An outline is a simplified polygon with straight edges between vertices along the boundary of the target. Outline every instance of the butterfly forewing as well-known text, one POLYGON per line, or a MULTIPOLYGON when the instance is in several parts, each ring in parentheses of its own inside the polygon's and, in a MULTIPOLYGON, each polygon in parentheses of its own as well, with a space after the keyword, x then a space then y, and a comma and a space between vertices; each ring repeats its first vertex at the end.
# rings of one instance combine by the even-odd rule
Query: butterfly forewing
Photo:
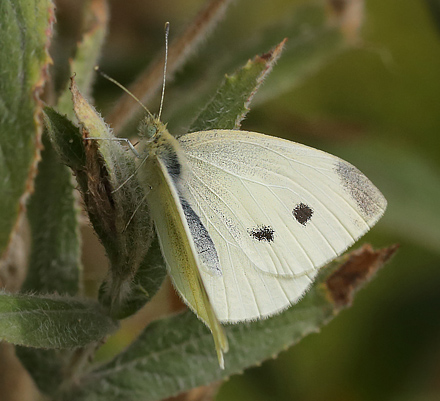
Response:
POLYGON ((223 321, 247 320, 273 314, 298 300, 304 293, 319 268, 344 251, 369 229, 382 215, 386 206, 385 198, 368 179, 354 167, 338 158, 315 149, 281 139, 244 131, 213 130, 185 135, 178 139, 186 159, 188 172, 183 183, 183 195, 198 216, 211 237, 220 259, 221 274, 214 275, 208 268, 202 269, 202 277, 217 315, 223 321))

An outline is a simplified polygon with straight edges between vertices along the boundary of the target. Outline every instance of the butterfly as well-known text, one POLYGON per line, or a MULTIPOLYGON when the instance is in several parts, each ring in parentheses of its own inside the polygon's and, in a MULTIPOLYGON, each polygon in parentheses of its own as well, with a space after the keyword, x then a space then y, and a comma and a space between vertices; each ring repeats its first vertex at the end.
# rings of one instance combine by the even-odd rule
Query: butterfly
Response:
POLYGON ((157 118, 147 116, 140 133, 138 174, 140 181, 147 183, 146 197, 153 219, 163 255, 175 287, 185 302, 212 331, 220 363, 223 367, 223 352, 227 352, 227 340, 221 324, 259 319, 278 313, 298 301, 311 285, 319 269, 342 253, 377 222, 386 210, 386 199, 368 178, 352 165, 330 154, 293 142, 253 132, 230 130, 212 130, 189 133, 176 139, 157 118))
MULTIPOLYGON (((147 113, 139 128, 140 140, 136 149, 126 140, 137 157, 137 176, 145 191, 145 198, 152 216, 162 252, 173 283, 183 300, 212 331, 220 367, 224 367, 223 355, 228 349, 228 343, 222 324, 260 319, 276 314, 299 301, 313 282, 318 270, 343 252, 370 229, 383 215, 387 204, 386 199, 365 175, 349 163, 335 156, 304 145, 258 133, 235 130, 213 130, 188 133, 178 138, 171 135, 160 119, 163 101, 163 89, 159 117, 155 117, 143 106, 147 113)), ((119 86, 137 100, 127 89, 101 72, 103 76, 119 86)))

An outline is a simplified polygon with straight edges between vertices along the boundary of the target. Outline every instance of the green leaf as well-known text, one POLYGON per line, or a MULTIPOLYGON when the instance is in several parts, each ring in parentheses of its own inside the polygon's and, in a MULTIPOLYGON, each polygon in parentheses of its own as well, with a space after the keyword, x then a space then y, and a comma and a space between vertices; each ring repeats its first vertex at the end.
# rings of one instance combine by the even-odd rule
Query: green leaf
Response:
POLYGON ((334 57, 343 51, 352 48, 356 41, 346 33, 346 26, 348 19, 344 18, 349 10, 344 10, 337 14, 328 12, 330 7, 325 7, 322 2, 307 2, 290 10, 283 21, 277 21, 275 25, 269 28, 258 28, 258 33, 242 39, 237 44, 237 37, 230 38, 227 32, 222 32, 229 27, 220 27, 212 43, 199 53, 198 57, 193 60, 187 68, 191 72, 177 77, 175 85, 181 93, 173 94, 173 88, 168 89, 167 97, 172 100, 164 111, 171 115, 169 123, 170 132, 177 132, 189 124, 188 119, 204 106, 212 95, 219 82, 224 71, 233 71, 243 64, 243 58, 259 53, 286 37, 287 41, 281 58, 265 84, 261 88, 253 101, 255 105, 260 104, 295 88, 330 61, 334 57), (237 49, 231 53, 230 48, 237 49))
POLYGON ((250 102, 264 79, 272 69, 273 66, 280 56, 285 41, 282 41, 275 49, 261 57, 257 56, 253 60, 249 60, 247 64, 231 76, 226 75, 225 79, 214 97, 205 107, 190 127, 189 132, 214 129, 238 129, 242 120, 248 111, 250 102))
POLYGON ((38 296, 19 294, 9 294, 2 291, 0 295, 0 339, 11 343, 30 347, 51 349, 76 348, 101 340, 116 329, 116 325, 114 321, 102 312, 98 304, 87 301, 65 297, 47 296, 38 296))
MULTIPOLYGON (((72 174, 67 166, 62 165, 45 132, 43 139, 44 148, 38 168, 38 173, 35 183, 35 191, 29 200, 28 211, 32 237, 30 263, 27 277, 22 289, 46 293, 58 292, 73 295, 78 293, 79 287, 81 260, 78 216, 79 210, 74 193, 72 174)), ((81 88, 90 89, 94 68, 105 33, 106 7, 102 0, 86 2, 86 14, 90 19, 88 29, 84 34, 71 67, 81 74, 81 88)), ((62 380, 67 359, 64 351, 39 349, 16 346, 16 353, 22 363, 27 369, 37 386, 46 394, 53 394, 62 380)), ((79 130, 67 121, 63 121, 63 128, 70 134, 62 137, 69 137, 67 143, 60 144, 71 156, 70 160, 64 160, 65 164, 73 163, 79 169, 85 165, 84 148, 79 130)), ((58 108, 73 117, 73 106, 70 92, 67 87, 64 95, 59 99, 58 108)), ((52 119, 60 126, 62 118, 51 109, 46 107, 45 121, 50 133, 55 132, 50 123, 52 119), (47 115, 51 114, 51 120, 47 115)))
POLYGON ((77 127, 65 116, 59 113, 50 107, 44 107, 44 120, 48 133, 50 139, 62 162, 68 166, 77 174, 83 175, 86 164, 86 155, 82 136, 78 127, 77 127))
MULTIPOLYGON (((133 278, 132 282, 130 286, 130 291, 121 304, 119 309, 115 313, 114 317, 118 319, 123 319, 132 315, 142 308, 148 302, 149 302, 159 289, 167 274, 167 272, 157 237, 156 237, 149 249, 147 254, 133 278)), ((105 281, 100 290, 100 301, 109 308, 111 300, 106 295, 106 286, 108 285, 105 281)))
MULTIPOLYGON (((62 166, 47 138, 43 138, 42 160, 38 166, 38 174, 35 185, 35 192, 29 201, 29 217, 31 225, 32 237, 31 263, 27 279, 22 289, 46 293, 58 292, 74 295, 78 292, 80 260, 80 245, 78 221, 77 216, 79 209, 75 203, 73 182, 71 173, 67 167, 62 166)), ((87 28, 78 47, 76 56, 71 66, 80 73, 81 87, 89 91, 94 71, 93 67, 96 62, 106 31, 107 9, 106 4, 100 0, 85 3, 84 14, 88 21, 87 28)), ((55 129, 52 125, 52 121, 65 129, 68 134, 61 137, 68 142, 57 143, 58 149, 63 148, 63 154, 67 153, 71 156, 63 159, 66 164, 74 166, 77 170, 84 169, 85 163, 84 147, 78 130, 50 108, 46 107, 45 121, 50 135, 53 139, 55 129)), ((70 91, 66 88, 63 105, 63 95, 60 100, 59 109, 73 116, 73 105, 70 91)))
MULTIPOLYGON (((75 295, 79 290, 80 244, 79 231, 77 215, 79 211, 73 192, 72 174, 66 166, 61 165, 50 142, 44 136, 43 140, 44 150, 38 168, 35 191, 29 202, 29 217, 32 234, 32 245, 29 270, 23 289, 46 293, 58 292, 75 295)), ((71 63, 73 69, 79 73, 81 87, 89 91, 94 73, 93 68, 98 57, 106 31, 107 9, 105 2, 98 0, 85 3, 84 12, 87 26, 77 50, 76 57, 71 63)), ((49 133, 53 139, 55 130, 54 123, 58 128, 66 131, 62 138, 67 142, 56 142, 57 148, 65 156, 63 161, 79 170, 85 169, 85 154, 81 136, 77 128, 50 108, 46 107, 45 118, 49 133)), ((67 87, 64 95, 60 99, 58 108, 73 117, 73 105, 70 92, 67 87)))
MULTIPOLYGON (((71 295, 77 294, 79 290, 81 259, 80 240, 78 228, 77 207, 74 195, 73 177, 68 168, 60 163, 60 159, 49 140, 46 130, 43 136, 44 149, 41 155, 42 159, 38 166, 38 174, 35 181, 35 191, 28 202, 28 215, 31 231, 31 251, 27 277, 21 290, 41 293, 65 293, 71 295)), ((64 355, 57 350, 47 350, 17 346, 16 353, 21 362, 28 371, 39 388, 46 393, 51 393, 61 381, 64 364, 64 355)), ((45 114, 46 125, 51 122, 45 114)), ((51 113, 50 109, 45 112, 51 113)), ((67 125, 67 129, 72 128, 67 125)))
POLYGON ((46 72, 50 59, 47 50, 52 32, 53 8, 50 0, 16 0, 16 1, 0 1, 0 36, 1 40, 0 65, 0 178, 0 244, 0 252, 2 254, 9 241, 10 235, 21 209, 24 205, 23 199, 31 189, 35 166, 38 155, 37 146, 42 130, 40 119, 41 103, 39 96, 46 79, 46 72))
MULTIPOLYGON (((154 266, 150 264, 148 252, 154 236, 153 228, 143 189, 138 180, 133 155, 124 148, 115 140, 108 127, 95 110, 81 94, 72 78, 71 90, 73 96, 75 113, 82 126, 85 137, 95 138, 86 142, 86 167, 81 173, 85 180, 79 180, 85 203, 92 223, 105 247, 111 263, 110 273, 103 288, 100 299, 104 305, 110 307, 113 316, 126 316, 128 310, 135 311, 134 305, 139 305, 139 294, 132 294, 133 285, 132 281, 141 264, 147 270, 153 267, 162 269, 162 273, 155 275, 155 288, 149 287, 151 295, 156 291, 165 275, 164 262, 157 264, 158 250, 152 259, 154 266), (130 295, 134 295, 134 299, 129 300, 130 295), (120 308, 125 310, 119 313, 120 308)), ((145 301, 150 298, 142 296, 145 301)))
MULTIPOLYGON (((326 8, 317 4, 310 3, 297 9, 292 21, 283 24, 288 39, 282 57, 267 82, 262 88, 255 100, 255 104, 261 104, 281 95, 297 87, 322 68, 343 51, 353 48, 357 41, 346 33, 345 25, 350 18, 362 20, 362 15, 353 17, 348 15, 349 10, 341 11, 336 18, 330 14, 326 8)), ((269 38, 274 33, 268 32, 269 38)))
MULTIPOLYGON (((88 98, 91 94, 92 85, 96 73, 94 69, 98 62, 101 51, 107 31, 108 15, 108 8, 107 3, 103 0, 93 0, 85 3, 83 12, 84 18, 84 28, 81 40, 77 46, 75 57, 70 63, 70 68, 71 74, 75 74, 77 86, 82 93, 88 98)), ((71 118, 73 117, 73 109, 72 96, 67 84, 66 87, 59 99, 57 107, 60 112, 65 113, 71 118)))
POLYGON ((47 394, 51 394, 55 392, 63 379, 63 372, 64 366, 63 359, 65 351, 61 350, 31 348, 20 346, 16 346, 15 349, 16 354, 20 361, 29 373, 37 386, 40 390, 47 394))
MULTIPOLYGON (((73 169, 83 194, 88 194, 88 180, 85 149, 82 137, 77 127, 73 125, 67 117, 61 115, 51 108, 45 107, 45 121, 52 142, 63 162, 73 169)), ((155 240, 142 260, 132 280, 128 285, 130 290, 120 304, 120 308, 113 311, 116 318, 121 319, 133 314, 152 298, 160 287, 166 275, 166 269, 157 240, 155 240)), ((91 218, 95 220, 95 224, 106 248, 117 249, 117 244, 113 243, 115 237, 104 228, 100 229, 102 222, 97 221, 98 217, 92 215, 91 218)), ((100 301, 110 309, 112 298, 109 294, 109 284, 106 280, 100 291, 100 301)), ((134 205, 142 201, 143 194, 134 199, 125 193, 128 198, 123 206, 134 205)), ((142 241, 141 245, 143 249, 148 245, 146 239, 140 230, 137 241, 142 241)), ((124 151, 121 164, 127 164, 125 160, 127 156, 124 151)), ((132 223, 139 224, 135 218, 143 218, 135 216, 132 223)), ((134 166, 130 167, 130 174, 134 173, 134 166)), ((130 217, 127 212, 125 218, 127 223, 130 217)), ((120 152, 120 148, 116 148, 113 153, 120 152)), ((90 198, 86 203, 91 203, 90 198)), ((121 198, 119 202, 125 202, 121 198)), ((136 213, 142 213, 141 209, 136 213)))
MULTIPOLYGON (((35 181, 35 191, 30 198, 28 206, 28 215, 31 231, 31 251, 27 276, 21 290, 40 293, 65 293, 73 296, 79 292, 81 260, 80 240, 78 222, 78 206, 75 199, 72 173, 67 166, 62 165, 48 137, 48 127, 43 135, 44 148, 38 168, 38 174, 35 181)), ((16 345, 16 354, 33 379, 38 388, 47 394, 52 394, 62 381, 67 359, 64 351, 30 348, 16 345)), ((58 115, 46 106, 45 117, 46 127, 50 126, 49 131, 54 131, 46 114, 52 114, 52 119, 57 121, 58 115)), ((78 128, 65 124, 66 132, 71 131, 71 138, 76 139, 79 135, 78 128)), ((68 147, 72 148, 75 141, 71 140, 68 147)))
MULTIPOLYGON (((64 293, 72 295, 78 294, 79 286, 81 261, 80 240, 78 229, 77 212, 73 190, 72 175, 68 168, 60 164, 59 158, 49 140, 46 129, 43 135, 43 141, 44 149, 41 155, 42 159, 38 166, 38 174, 35 181, 35 190, 28 202, 28 216, 31 232, 31 251, 27 276, 21 290, 39 293, 64 293)), ((48 394, 55 390, 62 380, 64 355, 59 351, 24 347, 17 345, 16 354, 33 379, 39 389, 48 394)))
POLYGON ((354 292, 386 262, 396 250, 396 246, 379 251, 374 251, 367 245, 351 254, 339 268, 332 267, 322 270, 314 285, 300 302, 277 316, 265 320, 244 324, 229 325, 225 327, 228 337, 230 349, 225 356, 225 371, 219 368, 210 332, 196 317, 193 313, 188 312, 176 317, 166 319, 150 324, 136 341, 126 350, 109 363, 99 368, 83 379, 72 399, 85 401, 98 400, 114 401, 122 399, 149 401, 160 400, 177 394, 186 390, 228 377, 277 354, 330 321, 340 309, 350 304, 354 292))
POLYGON ((21 290, 42 293, 55 293, 76 295, 79 289, 80 269, 81 261, 80 240, 78 228, 77 212, 73 193, 74 189, 71 172, 62 166, 47 136, 43 134, 43 144, 42 159, 38 166, 38 174, 35 181, 35 191, 28 202, 28 215, 31 231, 31 250, 28 274, 21 290))

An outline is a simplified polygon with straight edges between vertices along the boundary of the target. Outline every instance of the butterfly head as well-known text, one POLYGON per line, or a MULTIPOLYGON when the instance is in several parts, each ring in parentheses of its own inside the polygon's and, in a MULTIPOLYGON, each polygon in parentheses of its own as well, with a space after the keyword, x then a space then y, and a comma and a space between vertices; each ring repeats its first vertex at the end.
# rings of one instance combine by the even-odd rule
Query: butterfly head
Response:
POLYGON ((148 142, 153 141, 157 138, 159 138, 166 129, 166 124, 162 123, 159 119, 151 115, 147 115, 141 122, 139 128, 139 137, 147 139, 148 142))

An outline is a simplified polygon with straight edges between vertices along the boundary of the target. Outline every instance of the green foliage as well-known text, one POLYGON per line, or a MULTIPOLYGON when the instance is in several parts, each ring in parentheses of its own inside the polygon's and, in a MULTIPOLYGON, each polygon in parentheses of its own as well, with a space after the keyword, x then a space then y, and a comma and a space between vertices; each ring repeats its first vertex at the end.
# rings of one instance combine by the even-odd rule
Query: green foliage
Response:
POLYGON ((129 348, 109 363, 98 368, 80 383, 78 393, 73 395, 72 400, 117 400, 122 398, 153 401, 170 397, 197 386, 201 386, 227 378, 278 354, 310 333, 316 332, 333 318, 342 308, 348 306, 354 292, 391 257, 396 249, 390 248, 375 252, 367 246, 354 252, 341 264, 342 260, 338 260, 319 274, 313 287, 295 306, 272 318, 255 322, 230 325, 225 326, 230 348, 225 357, 225 370, 219 368, 216 354, 212 344, 212 336, 208 329, 190 312, 178 316, 152 323, 129 348))
MULTIPOLYGON (((132 279, 128 295, 119 306, 118 310, 112 312, 117 319, 123 319, 135 314, 148 302, 152 299, 161 286, 165 278, 167 273, 157 237, 156 237, 151 244, 148 251, 132 279)), ((111 309, 111 299, 107 294, 107 284, 105 281, 100 288, 99 300, 108 308, 111 309)))
POLYGON ((77 213, 74 205, 75 201, 73 191, 74 187, 70 172, 60 166, 59 160, 46 135, 43 135, 43 144, 42 159, 39 164, 39 173, 35 181, 35 191, 28 205, 28 215, 31 229, 32 245, 28 275, 22 289, 24 291, 47 293, 53 293, 58 292, 62 294, 76 295, 79 289, 80 259, 80 252, 79 233, 77 227, 77 213))
MULTIPOLYGON (((75 204, 74 186, 71 174, 67 167, 60 165, 59 158, 53 148, 45 131, 43 135, 43 149, 39 166, 39 171, 35 181, 35 190, 28 202, 28 217, 32 236, 30 260, 26 279, 22 287, 22 291, 36 293, 59 293, 73 296, 78 294, 80 283, 80 240, 78 226, 78 208, 75 204)), ((16 346, 16 353, 22 363, 29 371, 38 387, 47 392, 53 391, 61 381, 64 355, 57 351, 16 346)))
POLYGON ((328 274, 327 270, 320 277, 314 287, 298 304, 279 315, 266 320, 245 324, 229 325, 225 327, 228 338, 230 349, 225 356, 225 369, 221 371, 213 345, 211 332, 189 311, 182 315, 152 323, 131 346, 112 361, 93 372, 79 384, 80 391, 71 400, 105 400, 114 401, 122 399, 153 401, 164 399, 196 387, 224 379, 235 373, 239 373, 247 367, 254 365, 274 356, 310 333, 318 331, 320 327, 333 317, 336 311, 334 304, 326 295, 323 284, 328 274))
POLYGON ((50 107, 45 107, 44 110, 45 124, 51 142, 59 156, 62 163, 70 167, 77 175, 81 175, 81 180, 85 179, 81 173, 85 170, 86 158, 83 139, 79 130, 66 116, 60 114, 50 107))
POLYGON ((188 132, 193 132, 212 129, 238 129, 246 114, 249 110, 248 106, 263 80, 270 72, 280 56, 284 43, 284 41, 264 57, 257 56, 254 60, 250 61, 240 70, 230 76, 226 76, 224 81, 217 90, 216 94, 200 113, 190 127, 188 132))
MULTIPOLYGON (((78 219, 79 207, 74 195, 74 186, 70 170, 67 166, 61 165, 47 134, 53 139, 56 129, 52 124, 59 126, 64 119, 47 106, 44 117, 47 130, 43 138, 43 149, 34 191, 28 203, 28 213, 31 229, 32 245, 28 275, 21 291, 55 292, 75 295, 79 293, 81 264, 79 226, 78 219)), ((93 7, 90 1, 84 9, 85 17, 91 19, 78 46, 77 54, 72 63, 72 68, 81 74, 80 87, 87 91, 90 91, 93 74, 93 65, 98 57, 105 33, 105 7, 93 7)), ((69 362, 68 354, 58 351, 21 347, 17 346, 16 352, 22 363, 28 370, 39 388, 50 395, 55 392, 63 378, 63 372, 69 362)), ((72 158, 63 161, 66 165, 80 169, 85 165, 85 155, 82 140, 77 128, 68 123, 61 127, 67 131, 62 137, 68 141, 61 144, 61 137, 56 144, 69 152, 72 158)), ((70 92, 67 87, 58 102, 58 109, 73 117, 70 92)), ((81 182, 81 173, 76 176, 81 182)))
MULTIPOLYGON (((3 45, 0 51, 0 174, 0 251, 5 249, 18 216, 20 198, 28 197, 27 211, 30 228, 30 251, 27 276, 20 294, 0 293, 0 339, 17 345, 17 355, 43 394, 53 399, 92 400, 158 400, 198 386, 221 380, 272 357, 321 327, 334 317, 341 307, 329 296, 328 277, 331 271, 340 271, 337 264, 322 273, 311 290, 298 304, 279 315, 264 321, 225 326, 231 348, 225 359, 226 369, 220 371, 209 330, 190 312, 152 322, 130 347, 105 364, 94 366, 89 361, 98 345, 115 331, 119 320, 132 316, 151 300, 161 286, 166 274, 165 265, 144 198, 144 191, 137 177, 133 155, 116 140, 110 128, 91 103, 93 67, 97 63, 107 30, 107 7, 103 0, 86 1, 82 12, 84 20, 74 58, 70 61, 71 79, 60 96, 43 109, 38 97, 45 82, 53 14, 49 0, 16 1, 0 1, 0 35, 3 45), (101 283, 97 301, 83 301, 78 210, 72 174, 76 180, 88 216, 106 252, 110 266, 106 279, 101 283), (40 140, 44 147, 35 180, 32 166, 36 164, 40 140), (43 118, 46 129, 41 141, 41 123, 43 118), (29 196, 33 184, 36 192, 29 196)), ((266 54, 261 54, 288 36, 285 52, 274 73, 259 93, 259 103, 276 97, 297 85, 352 43, 344 32, 345 18, 316 2, 306 2, 272 27, 253 27, 256 32, 234 48, 233 36, 226 40, 227 51, 218 52, 216 48, 227 34, 221 31, 199 54, 206 60, 187 61, 189 74, 177 75, 175 88, 170 89, 172 122, 179 133, 192 120, 190 131, 224 128, 238 129, 249 109, 250 102, 278 60, 285 41, 266 54), (220 84, 220 77, 237 70, 220 84), (215 59, 205 56, 212 51, 217 52, 215 59), (177 86, 186 94, 179 99, 177 86)), ((185 43, 184 50, 200 42, 200 37, 192 43, 185 43)), ((364 279, 346 286, 355 290, 364 279)), ((47 99, 57 98, 49 86, 47 99)))
POLYGON ((30 178, 34 173, 32 168, 36 161, 37 153, 36 145, 41 135, 41 124, 39 117, 41 106, 38 97, 44 84, 46 70, 50 59, 47 53, 51 32, 51 25, 53 18, 53 12, 50 0, 19 0, 15 1, 1 1, 0 6, 0 35, 2 43, 0 54, 0 69, 1 73, 0 86, 1 99, 0 104, 0 170, 1 174, 0 189, 0 254, 4 251, 9 241, 10 235, 19 213, 20 208, 19 204, 24 194, 29 193, 31 182, 30 178))
MULTIPOLYGON (((75 57, 69 61, 70 69, 70 75, 75 74, 77 80, 77 84, 80 89, 86 96, 90 96, 95 75, 94 67, 97 65, 107 31, 108 7, 104 1, 89 1, 85 3, 83 10, 83 29, 81 41, 77 44, 75 57)), ((57 109, 72 118, 73 114, 71 95, 68 82, 63 92, 58 100, 57 109)))
POLYGON ((55 394, 57 391, 64 378, 65 361, 69 359, 69 355, 72 351, 59 350, 49 349, 33 348, 21 346, 16 346, 16 355, 19 357, 20 361, 29 373, 37 386, 41 391, 47 394, 55 394))
POLYGON ((50 296, 16 295, 2 292, 0 296, 0 336, 1 340, 16 344, 30 347, 59 349, 64 348, 75 348, 102 340, 107 335, 116 329, 116 325, 109 317, 105 315, 96 303, 88 302, 73 298, 50 296))
MULTIPOLYGON (((242 68, 248 58, 252 58, 261 53, 263 49, 267 50, 286 38, 282 56, 276 62, 276 67, 263 77, 268 81, 258 89, 258 93, 252 101, 254 105, 262 104, 300 85, 332 60, 337 55, 350 48, 350 43, 343 31, 344 25, 343 15, 339 18, 330 18, 329 9, 318 2, 308 1, 286 13, 273 24, 258 26, 258 34, 243 37, 238 44, 230 32, 230 25, 220 26, 219 31, 209 46, 205 46, 195 58, 189 61, 189 73, 180 75, 176 78, 178 83, 177 88, 168 88, 167 97, 173 99, 167 110, 172 116, 169 122, 170 131, 179 133, 191 123, 191 118, 201 108, 217 94, 218 85, 225 73, 242 68), (198 96, 185 96, 189 92, 197 92, 198 96), (230 48, 238 49, 231 53, 230 48)), ((236 23, 240 25, 241 21, 234 21, 236 23)), ((191 125, 190 132, 195 129, 191 125)))

